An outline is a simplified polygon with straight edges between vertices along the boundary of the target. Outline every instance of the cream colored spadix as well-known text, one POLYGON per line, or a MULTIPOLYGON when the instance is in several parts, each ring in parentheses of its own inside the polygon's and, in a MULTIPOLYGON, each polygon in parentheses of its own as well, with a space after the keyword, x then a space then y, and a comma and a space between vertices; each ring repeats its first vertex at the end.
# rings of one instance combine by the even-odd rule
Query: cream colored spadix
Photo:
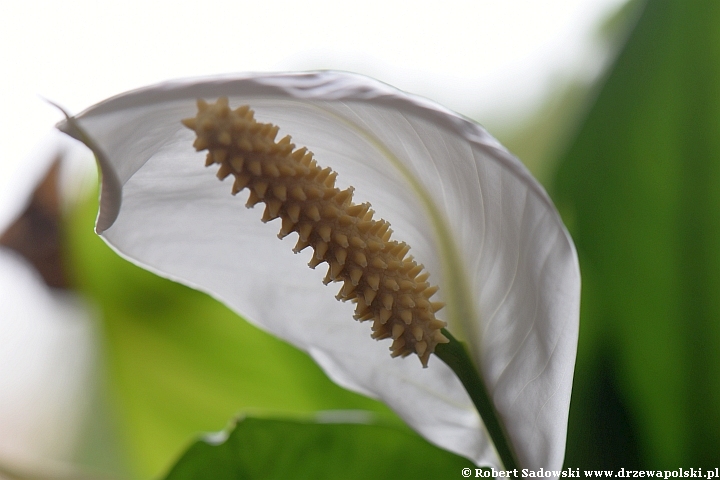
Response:
POLYGON ((355 319, 360 321, 373 320, 372 337, 378 340, 392 338, 392 356, 405 356, 415 352, 425 367, 437 343, 449 342, 439 330, 447 325, 434 315, 444 304, 429 299, 438 290, 426 281, 428 276, 408 252, 408 245, 390 239, 392 232, 387 221, 374 219, 369 203, 357 204, 352 202, 353 188, 341 190, 335 186, 336 173, 327 168, 321 168, 306 147, 296 149, 288 135, 275 142, 279 128, 273 124, 257 122, 249 106, 241 106, 231 111, 226 97, 221 97, 214 105, 198 99, 198 116, 182 120, 184 125, 196 132, 195 149, 208 151, 206 165, 219 164, 218 178, 234 175, 233 195, 249 187, 248 208, 260 202, 265 203, 263 222, 281 218, 282 226, 278 237, 283 238, 292 232, 299 233, 295 253, 311 245, 315 252, 309 264, 313 268, 323 262, 329 264, 325 282, 344 282, 337 296, 338 300, 351 300, 356 304, 355 319))

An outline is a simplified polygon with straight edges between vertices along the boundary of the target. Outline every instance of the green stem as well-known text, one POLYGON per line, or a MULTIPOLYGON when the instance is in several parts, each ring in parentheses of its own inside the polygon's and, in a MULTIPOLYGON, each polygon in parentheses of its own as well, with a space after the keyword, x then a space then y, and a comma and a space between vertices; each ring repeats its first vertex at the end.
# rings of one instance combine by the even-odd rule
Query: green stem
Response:
POLYGON ((512 470, 519 467, 510 444, 501 424, 496 410, 487 392, 486 388, 464 346, 445 329, 441 331, 451 342, 437 345, 434 353, 450 367, 459 378, 476 407, 491 438, 497 452, 506 470, 512 470))

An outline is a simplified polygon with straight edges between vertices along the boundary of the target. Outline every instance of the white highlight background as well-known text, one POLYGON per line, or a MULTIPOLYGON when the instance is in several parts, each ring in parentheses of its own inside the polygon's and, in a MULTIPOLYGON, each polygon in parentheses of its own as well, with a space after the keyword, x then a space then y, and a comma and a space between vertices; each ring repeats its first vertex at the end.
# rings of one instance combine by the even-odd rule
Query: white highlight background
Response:
POLYGON ((595 75, 601 66, 605 52, 596 35, 598 24, 622 4, 623 0, 461 0, 425 1, 370 0, 362 1, 315 0, 294 1, 274 0, 251 1, 209 0, 202 2, 175 0, 84 0, 52 1, 4 1, 0 7, 0 85, 4 110, 0 120, 0 134, 4 152, 0 159, 0 227, 12 209, 19 185, 11 180, 61 115, 40 98, 45 97, 76 113, 105 98, 130 89, 176 77, 244 71, 272 71, 322 69, 340 69, 366 74, 407 91, 425 96, 487 124, 492 119, 523 119, 560 78, 595 75))

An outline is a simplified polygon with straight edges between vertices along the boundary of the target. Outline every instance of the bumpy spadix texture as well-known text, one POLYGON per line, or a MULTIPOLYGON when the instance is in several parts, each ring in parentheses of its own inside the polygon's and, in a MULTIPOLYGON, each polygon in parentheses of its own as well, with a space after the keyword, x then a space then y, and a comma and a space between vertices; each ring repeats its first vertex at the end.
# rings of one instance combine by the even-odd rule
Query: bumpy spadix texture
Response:
POLYGON ((199 99, 197 117, 183 120, 183 124, 197 133, 194 146, 198 151, 209 150, 206 165, 219 164, 218 178, 223 179, 233 174, 235 180, 231 193, 236 194, 246 188, 251 191, 246 206, 251 207, 260 202, 265 202, 264 223, 281 217, 282 225, 279 235, 280 239, 295 231, 298 235, 296 253, 311 245, 315 252, 308 266, 313 268, 324 262, 329 264, 325 282, 344 282, 336 298, 344 301, 351 300, 356 304, 355 319, 360 321, 373 320, 372 337, 378 339, 392 338, 392 356, 406 356, 415 352, 425 367, 436 345, 448 341, 439 330, 446 325, 434 315, 444 304, 429 300, 438 289, 427 282, 429 275, 408 253, 409 245, 391 239, 392 232, 388 221, 374 219, 369 203, 354 204, 352 187, 342 190, 335 186, 336 173, 329 168, 321 168, 306 147, 296 149, 289 135, 275 142, 280 127, 267 123, 257 122, 249 105, 230 110, 227 98, 220 98, 214 105, 199 99))

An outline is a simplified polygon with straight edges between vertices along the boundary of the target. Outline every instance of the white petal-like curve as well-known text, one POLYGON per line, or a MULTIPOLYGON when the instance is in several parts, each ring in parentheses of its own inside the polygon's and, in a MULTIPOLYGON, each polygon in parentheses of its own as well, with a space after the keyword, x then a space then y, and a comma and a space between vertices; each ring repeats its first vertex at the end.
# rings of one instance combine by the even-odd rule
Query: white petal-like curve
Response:
MULTIPOLYGON (((249 103, 260 121, 274 123, 299 146, 308 146, 320 164, 338 171, 338 187, 355 186, 355 202, 370 201, 378 216, 391 222, 395 239, 407 242, 415 258, 426 266, 448 306, 439 313, 453 333, 469 343, 523 467, 559 469, 563 461, 568 410, 578 331, 580 277, 574 247, 548 196, 526 169, 481 127, 437 105, 361 76, 333 72, 239 75, 168 82, 117 96, 94 106, 74 118, 94 144, 103 172, 103 200, 97 229, 119 253, 145 268, 212 294, 256 324, 310 353, 333 380, 345 387, 381 399, 431 442, 487 466, 500 466, 471 401, 458 380, 439 359, 431 359, 429 369, 422 369, 417 358, 393 359, 388 354, 389 341, 372 341, 369 326, 352 321, 352 305, 335 301, 336 288, 322 286, 323 271, 308 270, 309 251, 293 256, 294 238, 276 240, 280 222, 260 223, 261 211, 245 211, 242 200, 229 195, 230 183, 220 185, 211 169, 203 168, 204 155, 190 148, 195 135, 178 121, 196 115, 195 99, 228 96, 232 107, 249 103)), ((79 139, 83 134, 66 121, 59 127, 79 139)))

